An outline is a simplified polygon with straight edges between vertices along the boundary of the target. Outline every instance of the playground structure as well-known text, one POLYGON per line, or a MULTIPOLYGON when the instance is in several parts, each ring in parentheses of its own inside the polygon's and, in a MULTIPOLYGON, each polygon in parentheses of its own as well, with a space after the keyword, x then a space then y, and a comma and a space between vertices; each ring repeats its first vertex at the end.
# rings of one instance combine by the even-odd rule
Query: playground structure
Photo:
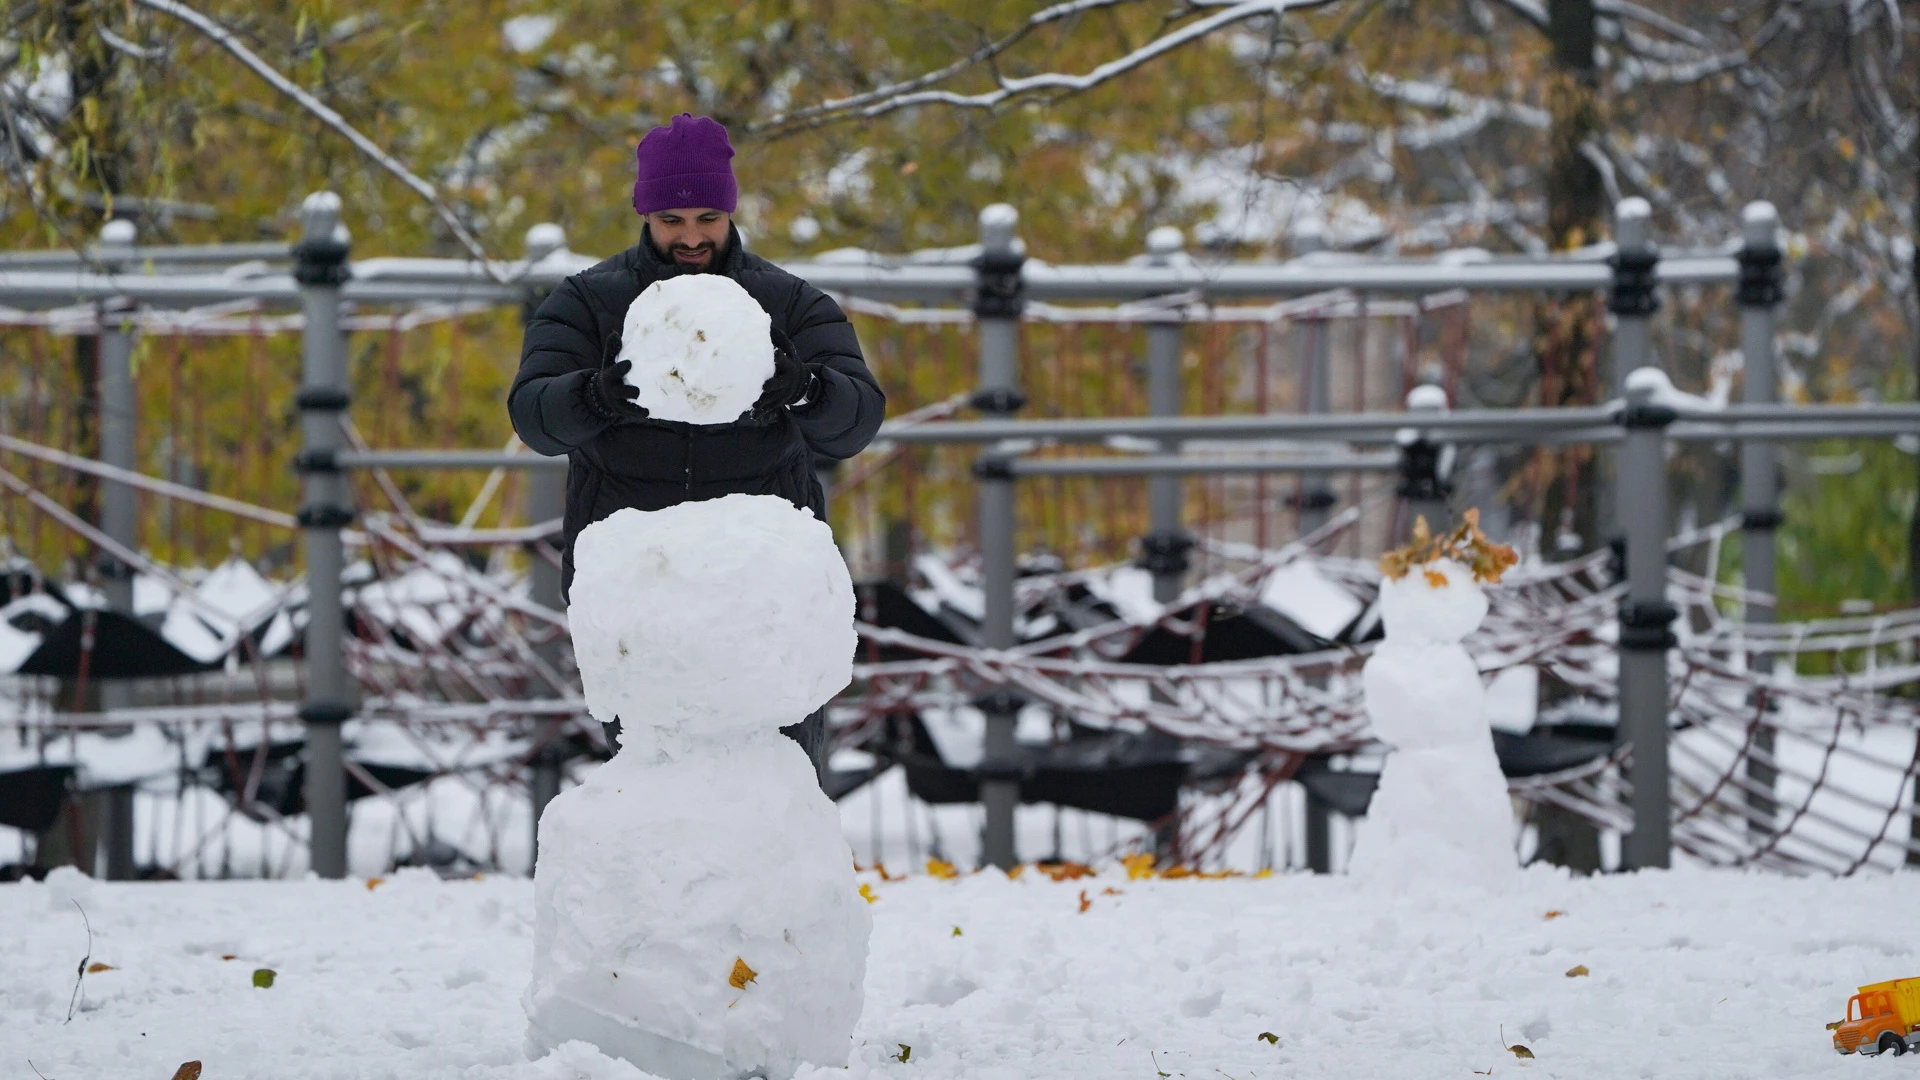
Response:
MULTIPOLYGON (((1364 778, 1326 765, 1370 750, 1355 674, 1368 646, 1366 616, 1300 636, 1286 653, 1217 658, 1227 617, 1263 608, 1276 574, 1304 567, 1364 610, 1374 580, 1367 563, 1324 553, 1361 519, 1357 504, 1336 515, 1330 472, 1396 474, 1402 520, 1448 516, 1446 461, 1459 446, 1506 442, 1616 446, 1622 581, 1608 551, 1519 573, 1471 644, 1486 674, 1532 667, 1576 689, 1607 722, 1599 739, 1534 738, 1513 793, 1569 822, 1622 835, 1622 866, 1665 866, 1674 846, 1706 862, 1845 873, 1920 856, 1907 828, 1920 713, 1890 691, 1913 681, 1915 618, 1773 624, 1773 442, 1801 438, 1886 436, 1920 430, 1916 407, 1783 407, 1774 400, 1773 325, 1781 265, 1771 207, 1751 207, 1742 244, 1723 253, 1661 254, 1649 242, 1644 204, 1623 203, 1612 257, 1390 259, 1306 256, 1286 263, 1201 266, 1182 255, 1177 234, 1155 233, 1144 260, 1124 266, 1046 266, 1025 259, 1009 207, 985 211, 979 248, 938 262, 849 261, 788 264, 857 313, 909 323, 971 324, 980 360, 971 421, 946 420, 964 404, 947 398, 908 410, 835 483, 840 498, 912 446, 975 447, 977 575, 944 620, 879 582, 866 589, 857 684, 835 708, 836 745, 863 748, 873 764, 832 779, 843 794, 899 763, 928 798, 981 804, 983 861, 1013 864, 1015 809, 1023 800, 1106 806, 1154 826, 1164 855, 1204 866, 1289 783, 1306 789, 1308 864, 1329 868, 1328 812, 1364 809, 1364 778), (1405 412, 1334 413, 1327 319, 1442 307, 1473 291, 1587 291, 1609 289, 1618 404, 1580 409, 1447 410, 1445 391, 1414 389, 1405 412), (1147 476, 1148 529, 1138 542, 1153 604, 1119 602, 1121 576, 1018 563, 1019 488, 1084 475, 1147 476), (1023 323, 1145 322, 1147 415, 1021 420, 1023 323), (1194 324, 1302 327, 1300 415, 1183 416, 1182 338, 1194 324), (1632 372, 1652 365, 1648 326, 1663 286, 1736 284, 1746 376, 1743 403, 1718 409, 1682 402, 1632 372), (1670 568, 1663 457, 1668 443, 1740 441, 1744 588, 1670 568), (1300 476, 1292 493, 1299 538, 1278 550, 1187 532, 1183 475, 1300 476), (970 709, 984 720, 978 759, 962 768, 928 756, 921 716, 970 709), (1017 737, 1036 708, 1066 735, 1043 751, 1017 737), (1807 656, 1829 658, 1827 676, 1799 671, 1807 656), (1158 804, 1113 806, 1118 787, 1158 804), (1107 792, 1073 790, 1090 775, 1106 777, 1107 792), (1059 454, 1073 445, 1105 446, 1098 457, 1059 454), (1191 584, 1194 553, 1213 571, 1191 584)), ((62 709, 58 686, 24 677, 9 717, 41 787, 95 773, 97 837, 70 837, 117 877, 134 866, 134 790, 99 762, 146 754, 181 776, 211 776, 227 808, 282 836, 274 873, 308 845, 313 869, 337 877, 348 869, 348 802, 369 795, 390 801, 449 777, 468 787, 486 842, 463 856, 477 866, 509 863, 498 806, 542 807, 595 740, 567 655, 553 549, 564 462, 507 452, 371 448, 347 419, 346 331, 530 300, 591 260, 570 254, 555 231, 535 229, 525 261, 490 267, 444 259, 349 260, 337 199, 311 196, 290 272, 230 272, 236 262, 289 257, 274 245, 138 250, 113 226, 95 252, 14 256, 0 268, 0 298, 26 309, 81 304, 100 334, 101 451, 97 462, 9 436, 0 449, 102 480, 100 522, 90 523, 8 470, 8 495, 102 551, 99 597, 66 596, 66 621, 42 626, 41 649, 66 625, 82 682, 117 616, 137 622, 141 579, 219 638, 204 651, 252 670, 253 700, 137 705, 105 682, 98 708, 62 709), (280 310, 278 327, 302 331, 302 507, 291 516, 134 472, 130 360, 135 333, 258 327, 257 304, 280 310), (136 490, 304 534, 307 576, 240 612, 138 551, 136 490), (423 519, 389 479, 393 470, 528 469, 524 525, 489 529, 423 519), (511 549, 535 554, 523 583, 457 554, 511 549), (350 476, 367 473, 390 505, 379 514, 352 505, 350 476), (382 322, 360 312, 395 303, 419 306, 382 322), (300 642, 298 668, 270 656, 300 642)), ((196 865, 210 830, 187 825, 173 813, 172 866, 196 865)), ((14 602, 46 606, 22 569, 14 602)), ((1717 548, 1726 526, 1680 539, 1717 548)), ((407 845, 416 855, 433 847, 432 825, 407 845)))

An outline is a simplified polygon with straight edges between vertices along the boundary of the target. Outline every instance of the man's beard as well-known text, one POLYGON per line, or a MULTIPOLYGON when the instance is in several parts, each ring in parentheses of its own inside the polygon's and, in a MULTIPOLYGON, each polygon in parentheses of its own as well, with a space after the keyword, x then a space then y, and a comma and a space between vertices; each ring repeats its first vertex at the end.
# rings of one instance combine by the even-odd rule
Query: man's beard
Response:
POLYGON ((675 276, 704 273, 717 271, 726 252, 727 244, 725 240, 711 245, 690 246, 680 245, 665 250, 653 241, 649 232, 647 242, 659 259, 669 266, 671 275, 675 276), (684 263, 676 257, 675 251, 690 251, 705 250, 710 252, 705 262, 700 264, 684 263))

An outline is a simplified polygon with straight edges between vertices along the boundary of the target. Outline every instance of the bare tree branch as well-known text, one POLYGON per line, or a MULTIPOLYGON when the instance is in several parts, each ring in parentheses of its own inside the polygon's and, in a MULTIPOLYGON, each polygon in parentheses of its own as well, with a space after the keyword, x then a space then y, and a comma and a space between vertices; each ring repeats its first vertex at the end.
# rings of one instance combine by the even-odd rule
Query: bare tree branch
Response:
POLYGON ((1026 26, 963 58, 925 75, 850 98, 831 101, 749 125, 749 130, 768 131, 818 124, 851 117, 869 119, 902 109, 931 105, 945 105, 957 108, 992 109, 1012 99, 1052 91, 1069 94, 1086 91, 1227 27, 1261 17, 1277 17, 1293 11, 1330 6, 1341 0, 1244 0, 1233 4, 1220 0, 1190 0, 1188 7, 1196 10, 1216 7, 1225 9, 1164 34, 1123 55, 1082 74, 1047 73, 1018 78, 995 74, 996 89, 974 94, 926 88, 998 57, 1015 41, 1038 27, 1043 16, 1048 23, 1087 11, 1134 0, 1072 0, 1035 14, 1026 26))
POLYGON ((496 267, 487 252, 442 198, 434 185, 412 172, 408 167, 356 129, 336 111, 291 81, 253 52, 230 31, 211 18, 177 0, 131 0, 136 4, 178 19, 204 34, 277 90, 340 135, 427 202, 460 243, 497 281, 507 281, 506 275, 496 267))
POLYGON ((984 42, 971 53, 942 67, 907 80, 889 84, 858 94, 782 113, 747 124, 749 132, 762 132, 816 125, 896 95, 908 93, 934 85, 980 64, 989 62, 1044 26, 1094 10, 1142 2, 1138 0, 1067 0, 1036 13, 1018 28, 999 38, 984 42))

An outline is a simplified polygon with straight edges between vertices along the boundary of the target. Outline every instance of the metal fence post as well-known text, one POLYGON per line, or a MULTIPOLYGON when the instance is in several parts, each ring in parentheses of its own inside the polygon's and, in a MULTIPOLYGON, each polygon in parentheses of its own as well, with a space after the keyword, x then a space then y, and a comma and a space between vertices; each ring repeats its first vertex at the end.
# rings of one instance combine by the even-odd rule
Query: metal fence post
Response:
POLYGON ((347 482, 335 459, 345 440, 339 421, 350 401, 340 314, 341 285, 348 279, 348 233, 340 222, 341 201, 335 193, 322 191, 308 196, 302 206, 303 233, 293 248, 304 313, 302 376, 297 402, 301 414, 302 450, 296 462, 304 481, 303 502, 297 515, 305 537, 310 618, 303 637, 308 686, 299 713, 306 729, 305 797, 310 823, 311 869, 323 878, 343 878, 346 873, 347 814, 342 726, 354 713, 353 692, 345 669, 343 646, 345 624, 341 590, 344 556, 341 530, 354 519, 347 482))
MULTIPOLYGON (((532 859, 537 866, 539 823, 545 808, 561 790, 566 755, 559 739, 565 724, 554 721, 545 733, 546 740, 532 756, 529 794, 531 805, 532 859)), ((525 506, 529 525, 563 516, 568 471, 553 469, 528 470, 525 506)), ((538 548, 549 542, 558 547, 558 534, 528 546, 530 600, 556 611, 565 610, 560 567, 542 556, 538 548)), ((524 258, 530 266, 567 247, 566 231, 556 223, 539 223, 526 232, 524 258)), ((557 637, 534 647, 542 661, 558 669, 562 645, 557 637)), ((522 327, 532 319, 548 291, 532 289, 521 306, 522 327)), ((555 690, 537 681, 532 691, 542 697, 552 696, 555 690)))
MULTIPOLYGON (((1444 533, 1450 526, 1449 498, 1453 488, 1448 478, 1453 456, 1452 446, 1435 443, 1422 428, 1408 427, 1395 436, 1401 457, 1397 494, 1407 502, 1407 524, 1424 517, 1434 534, 1444 533)), ((1448 411, 1449 402, 1444 387, 1428 384, 1414 387, 1406 396, 1405 406, 1411 420, 1422 415, 1439 415, 1448 411)))
MULTIPOLYGON (((1153 599, 1168 604, 1180 594, 1194 541, 1182 526, 1183 477, 1177 474, 1153 475, 1148 480, 1150 532, 1142 538, 1139 565, 1153 574, 1153 599)), ((1147 323, 1147 395, 1149 416, 1178 416, 1183 412, 1182 361, 1183 318, 1179 312, 1170 310, 1147 323)), ((1178 228, 1167 226, 1154 229, 1147 237, 1149 265, 1169 266, 1184 249, 1184 238, 1178 228)), ((1162 440, 1162 453, 1178 453, 1178 441, 1162 440)))
MULTIPOLYGON (((1300 374, 1300 398, 1304 411, 1313 414, 1331 413, 1330 354, 1332 320, 1317 312, 1298 319, 1299 335, 1303 340, 1304 352, 1300 374)), ((1299 498, 1300 531, 1303 535, 1319 529, 1329 521, 1331 509, 1337 501, 1329 473, 1311 472, 1303 477, 1299 498)), ((1324 234, 1317 223, 1310 223, 1295 234, 1298 254, 1309 255, 1325 249, 1324 234)))
MULTIPOLYGON (((974 307, 979 344, 979 386, 971 404, 989 417, 1009 417, 1024 404, 1017 379, 1019 320, 1024 305, 1023 248, 1015 236, 1019 213, 1007 203, 985 207, 979 218, 982 253, 977 264, 977 290, 974 307)), ((992 650, 1010 648, 1014 643, 1015 529, 1015 481, 1006 453, 989 447, 976 460, 974 470, 978 483, 978 520, 983 572, 984 608, 981 643, 992 650)), ((1004 687, 984 695, 978 703, 986 719, 985 741, 979 772, 979 789, 983 811, 982 862, 1008 870, 1017 863, 1013 822, 1019 801, 1020 761, 1014 732, 1022 699, 1004 687)))
MULTIPOLYGON (((1770 405, 1778 403, 1776 360, 1774 348, 1776 309, 1782 298, 1782 255, 1778 242, 1778 214, 1771 202, 1750 202, 1742 212, 1742 246, 1739 256, 1741 274, 1736 296, 1740 311, 1744 405, 1770 405)), ((1761 438, 1740 443, 1743 578, 1746 590, 1771 596, 1777 592, 1775 530, 1783 521, 1777 503, 1776 447, 1761 438)), ((1775 730, 1764 722, 1756 727, 1745 772, 1751 784, 1747 794, 1750 832, 1761 835, 1771 834, 1778 804, 1772 794, 1779 770, 1770 762, 1775 748, 1775 730)), ((1749 605, 1745 613, 1748 624, 1767 624, 1776 618, 1772 607, 1749 605)), ((1757 652, 1748 657, 1752 671, 1762 676, 1772 673, 1773 655, 1757 652)), ((1770 702, 1758 702, 1771 711, 1770 702)))
POLYGON ((1625 398, 1620 420, 1625 432, 1617 457, 1616 512, 1625 536, 1626 595, 1619 609, 1619 669, 1617 737, 1633 747, 1629 773, 1634 829, 1623 840, 1622 863, 1627 869, 1666 868, 1671 860, 1666 651, 1676 644, 1671 628, 1677 610, 1665 599, 1667 521, 1664 431, 1677 416, 1671 406, 1652 400, 1665 378, 1651 366, 1650 317, 1659 307, 1655 281, 1658 255, 1649 238, 1650 206, 1641 198, 1623 199, 1616 212, 1617 252, 1612 260, 1614 279, 1608 308, 1616 318, 1613 353, 1625 398))
MULTIPOLYGON (((130 317, 135 304, 122 298, 103 301, 97 306, 99 322, 98 416, 100 457, 105 464, 128 470, 136 469, 137 398, 132 368, 133 334, 130 317)), ((103 532, 126 547, 138 549, 136 489, 125 483, 107 478, 101 482, 100 525, 103 532)), ((124 614, 133 615, 133 568, 104 553, 99 562, 109 609, 124 614)), ((109 271, 119 272, 130 255, 136 237, 133 222, 116 219, 101 229, 98 249, 101 261, 109 271)))
MULTIPOLYGON (((100 457, 103 463, 132 471, 137 467, 138 400, 132 362, 135 342, 130 316, 137 305, 123 297, 98 303, 99 335, 97 400, 100 457)), ((89 865, 109 880, 130 880, 134 875, 133 840, 133 786, 119 785, 89 792, 88 800, 94 807, 98 857, 97 865, 89 865)), ((109 537, 130 549, 139 549, 138 506, 135 488, 123 482, 105 478, 100 485, 100 528, 109 537)), ((108 609, 128 617, 134 614, 134 568, 115 557, 102 552, 98 564, 108 609)), ((132 221, 113 220, 101 228, 97 250, 100 261, 111 272, 120 272, 131 258, 137 230, 132 221)), ((99 706, 104 710, 122 709, 134 704, 130 681, 114 678, 99 681, 99 706)))

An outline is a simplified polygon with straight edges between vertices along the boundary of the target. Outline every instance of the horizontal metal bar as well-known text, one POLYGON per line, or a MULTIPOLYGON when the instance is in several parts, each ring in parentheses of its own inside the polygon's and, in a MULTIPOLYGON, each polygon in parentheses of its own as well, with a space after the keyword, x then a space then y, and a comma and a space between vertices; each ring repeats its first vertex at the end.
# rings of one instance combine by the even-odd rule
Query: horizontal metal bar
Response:
MULTIPOLYGON (((901 427, 883 426, 878 438, 899 443, 932 444, 973 444, 1026 441, 1055 443, 1096 442, 1130 437, 1178 441, 1210 439, 1300 438, 1368 443, 1390 442, 1401 429, 1416 429, 1441 442, 1500 441, 1522 443, 1610 442, 1618 438, 1617 405, 1564 408, 1481 409, 1432 414, 1385 413, 1252 415, 1200 417, 1120 417, 930 422, 901 427)), ((1806 406, 1730 406, 1716 410, 1686 410, 1669 429, 1669 437, 1682 440, 1862 437, 1920 431, 1920 405, 1806 406)))
POLYGON ((418 468, 441 469, 565 469, 569 465, 567 457, 548 457, 534 453, 512 454, 499 451, 471 450, 430 450, 413 450, 342 451, 334 457, 338 466, 345 469, 411 469, 418 468))
MULTIPOLYGON (((141 274, 99 274, 82 271, 0 271, 0 303, 27 308, 59 307, 121 297, 157 307, 193 307, 224 302, 257 300, 274 307, 295 308, 300 304, 300 288, 290 275, 272 274, 241 278, 210 274, 155 275, 141 274)), ((521 303, 527 296, 526 287, 485 282, 404 282, 349 280, 342 288, 343 301, 370 304, 432 302, 454 303, 480 301, 505 305, 521 303)))
POLYGON ((1181 440, 1307 437, 1360 442, 1390 442, 1400 429, 1415 428, 1434 433, 1514 434, 1611 424, 1614 412, 1606 407, 1472 410, 1433 414, 1383 413, 1257 415, 1200 417, 1107 417, 1025 421, 999 420, 924 423, 896 428, 884 425, 878 438, 901 443, 991 443, 1004 441, 1093 442, 1129 437, 1181 440))
POLYGON ((259 260, 292 259, 288 243, 255 242, 196 245, 158 245, 113 249, 91 246, 83 253, 68 249, 24 250, 0 252, 0 267, 16 268, 67 267, 105 263, 110 260, 131 266, 147 263, 186 264, 234 263, 259 260))
POLYGON ((1804 421, 1777 420, 1741 422, 1733 425, 1698 421, 1681 421, 1670 426, 1666 434, 1671 440, 1690 442, 1741 441, 1763 440, 1772 442, 1805 441, 1856 438, 1888 438, 1905 434, 1920 434, 1920 421, 1891 417, 1864 417, 1840 419, 1810 418, 1804 421))
POLYGON ((1387 453, 1304 456, 1284 458, 1234 457, 1213 458, 1175 455, 1145 455, 1134 457, 1066 458, 1016 458, 1008 463, 1014 476, 1100 476, 1294 473, 1392 471, 1398 467, 1399 455, 1387 453))
MULTIPOLYGON (((1474 261, 1314 256, 1284 262, 1174 265, 1055 265, 1032 261, 1022 269, 1027 295, 1040 300, 1130 300, 1190 291, 1210 300, 1298 295, 1341 289, 1367 293, 1428 293, 1446 290, 1568 292, 1599 290, 1612 283, 1608 264, 1590 259, 1516 257, 1474 261)), ((188 306, 244 298, 287 300, 296 288, 290 278, 274 275, 236 279, 213 274, 98 275, 77 270, 81 259, 73 252, 0 252, 0 303, 60 304, 122 296, 158 305, 188 306)), ((551 288, 591 263, 590 257, 564 253, 531 264, 511 260, 494 266, 512 281, 497 282, 482 264, 468 260, 382 257, 353 263, 357 281, 348 285, 349 298, 377 302, 484 299, 510 305, 531 291, 551 288)), ((967 265, 890 265, 796 261, 784 267, 822 290, 885 300, 960 303, 970 296, 977 284, 975 270, 967 265)), ((135 249, 131 267, 145 260, 191 263, 287 258, 284 245, 263 244, 135 249)), ((1731 255, 1684 255, 1665 259, 1656 267, 1659 280, 1669 285, 1737 281, 1738 263, 1731 255)))

